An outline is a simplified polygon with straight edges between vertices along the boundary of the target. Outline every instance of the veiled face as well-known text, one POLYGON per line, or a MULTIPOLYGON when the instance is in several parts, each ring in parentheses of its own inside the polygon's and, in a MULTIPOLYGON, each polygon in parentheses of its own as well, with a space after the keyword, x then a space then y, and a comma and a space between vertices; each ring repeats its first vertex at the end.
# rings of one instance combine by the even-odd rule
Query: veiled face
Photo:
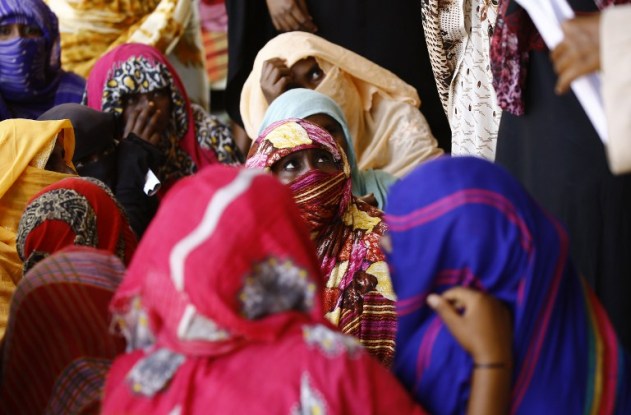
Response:
POLYGON ((292 79, 292 81, 288 89, 296 88, 300 87, 315 90, 320 83, 324 79, 325 75, 315 59, 312 57, 308 57, 297 62, 290 68, 292 79))
POLYGON ((313 170, 319 170, 325 173, 332 174, 343 170, 335 161, 333 157, 330 153, 323 149, 312 148, 312 149, 299 150, 282 158, 271 167, 272 172, 283 184, 287 184, 306 173, 313 170))
POLYGON ((38 38, 44 35, 38 26, 30 24, 17 24, 19 23, 4 24, 0 23, 0 41, 4 41, 14 39, 19 37, 26 38, 38 38))

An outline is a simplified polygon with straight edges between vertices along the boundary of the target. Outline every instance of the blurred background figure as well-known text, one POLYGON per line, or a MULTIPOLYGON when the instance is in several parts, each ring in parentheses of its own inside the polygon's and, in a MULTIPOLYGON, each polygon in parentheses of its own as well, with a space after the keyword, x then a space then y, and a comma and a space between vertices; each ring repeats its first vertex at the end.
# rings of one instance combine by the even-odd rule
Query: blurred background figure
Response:
POLYGON ((73 71, 87 78, 97 60, 113 48, 125 43, 141 43, 155 47, 165 54, 183 81, 187 92, 192 101, 209 110, 208 82, 206 76, 204 64, 205 60, 199 22, 198 0, 134 0, 118 2, 92 0, 45 0, 59 19, 63 65, 64 69, 73 71))
POLYGON ((81 101, 85 82, 81 76, 63 70, 60 55, 60 44, 57 18, 42 0, 7 0, 0 3, 0 120, 11 118, 19 118, 36 119, 39 115, 55 105, 70 102, 77 103, 81 101))

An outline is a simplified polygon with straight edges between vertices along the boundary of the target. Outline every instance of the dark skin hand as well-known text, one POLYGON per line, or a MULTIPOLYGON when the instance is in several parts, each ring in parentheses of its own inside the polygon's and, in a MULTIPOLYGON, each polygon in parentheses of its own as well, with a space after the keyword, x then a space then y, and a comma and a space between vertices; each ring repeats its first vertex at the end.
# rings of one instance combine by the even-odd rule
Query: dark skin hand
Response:
POLYGON ((155 146, 159 144, 161 139, 162 133, 168 129, 169 123, 169 117, 171 109, 171 101, 170 92, 167 87, 162 89, 142 94, 138 94, 128 97, 123 114, 124 128, 123 137, 127 137, 131 133, 155 146))
POLYGON ((471 415, 476 414, 508 414, 510 402, 512 366, 512 331, 511 316, 508 310, 501 302, 489 295, 473 289, 462 287, 454 287, 441 294, 430 294, 427 299, 428 305, 435 310, 457 341, 471 356, 475 364, 481 365, 473 370, 471 392, 467 413, 471 415), (483 367, 488 364, 504 365, 500 367, 483 367))
POLYGON ((588 15, 576 17, 566 21, 562 25, 562 29, 564 34, 564 38, 550 54, 558 79, 555 90, 559 94, 566 93, 569 89, 572 81, 584 75, 600 70, 600 12, 588 15))
POLYGON ((313 20, 307 9, 306 0, 266 0, 267 5, 273 24, 277 31, 281 32, 296 31, 304 31, 313 33, 317 31, 317 27, 313 22, 313 20))
POLYGON ((289 68, 285 61, 279 58, 273 58, 268 60, 263 63, 261 74, 260 83, 262 91, 268 103, 269 104, 280 95, 287 90, 300 87, 315 90, 320 83, 324 78, 325 74, 319 66, 314 57, 308 57, 297 62, 289 68))

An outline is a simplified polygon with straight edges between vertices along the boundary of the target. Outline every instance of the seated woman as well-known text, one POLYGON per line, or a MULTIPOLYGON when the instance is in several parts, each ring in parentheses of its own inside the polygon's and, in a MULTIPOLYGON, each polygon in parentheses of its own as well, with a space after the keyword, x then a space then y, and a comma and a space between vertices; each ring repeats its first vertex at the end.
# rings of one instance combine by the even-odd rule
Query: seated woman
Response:
POLYGON ((15 243, 19 222, 25 207, 30 198, 46 186, 75 174, 71 164, 74 146, 74 135, 72 126, 68 120, 56 121, 37 121, 18 119, 13 119, 0 122, 0 184, 0 337, 4 332, 10 298, 16 284, 22 276, 22 262, 18 256, 15 243))
POLYGON ((418 109, 421 102, 415 89, 390 72, 353 52, 307 32, 289 32, 278 36, 271 40, 258 53, 251 73, 243 87, 241 98, 241 114, 246 131, 250 137, 257 137, 266 110, 273 100, 288 89, 299 87, 314 89, 332 98, 343 110, 353 142, 359 170, 383 170, 399 178, 424 161, 438 156, 443 153, 432 134, 426 120, 418 109))
POLYGON ((3 341, 0 398, 0 413, 40 414, 45 413, 84 413, 99 404, 106 373, 114 357, 124 351, 125 345, 122 338, 110 334, 111 317, 108 306, 136 247, 136 240, 120 208, 110 191, 101 183, 93 179, 67 178, 47 187, 30 201, 20 222, 17 244, 19 253, 24 262, 24 276, 18 284, 12 299, 7 331, 3 341))
POLYGON ((112 303, 112 310, 128 340, 128 352, 116 359, 107 377, 102 413, 194 414, 207 412, 260 414, 313 413, 351 414, 424 413, 403 390, 391 373, 368 355, 356 340, 332 329, 322 317, 320 268, 308 232, 287 188, 268 175, 220 166, 213 166, 179 182, 165 198, 154 222, 141 243, 127 274, 112 303))
POLYGON ((85 82, 83 78, 75 74, 63 71, 61 67, 58 22, 56 17, 42 0, 13 0, 3 2, 0 12, 0 120, 11 118, 35 119, 43 112, 56 105, 68 102, 80 102, 83 93, 85 82))
POLYGON ((620 346, 604 310, 587 284, 576 272, 568 256, 568 237, 561 225, 534 202, 519 183, 499 167, 481 159, 462 157, 436 160, 421 167, 392 187, 387 212, 392 251, 389 257, 393 270, 392 279, 398 299, 399 324, 397 334, 397 350, 393 370, 422 405, 433 414, 461 413, 470 393, 469 379, 472 373, 483 371, 497 372, 510 385, 510 375, 501 373, 513 367, 510 413, 522 414, 553 413, 575 414, 584 413, 631 414, 631 391, 629 359, 620 346), (456 285, 468 286, 487 292, 502 301, 511 312, 513 331, 513 363, 507 356, 474 361, 456 341, 426 303, 426 299, 436 304, 446 303, 430 293, 439 293, 456 285))
POLYGON ((352 187, 353 194, 381 209, 384 208, 389 186, 395 182, 395 177, 383 171, 373 170, 367 170, 359 171, 352 139, 342 110, 331 98, 319 92, 303 88, 296 88, 283 93, 271 103, 265 114, 259 133, 260 135, 271 123, 291 118, 302 118, 312 122, 329 132, 336 140, 346 154, 351 169, 352 187))
POLYGON ((210 115, 199 106, 190 103, 179 78, 164 56, 155 48, 139 44, 124 44, 114 49, 99 59, 87 80, 85 100, 84 104, 94 109, 122 117, 124 138, 131 132, 157 147, 167 160, 157 173, 166 188, 177 179, 192 174, 204 166, 217 163, 240 164, 242 157, 232 138, 230 129, 216 117, 210 115))
POLYGON ((158 203, 156 192, 159 182, 155 180, 156 186, 149 186, 153 172, 158 171, 165 158, 156 146, 140 138, 132 132, 122 139, 123 132, 118 118, 112 113, 101 112, 79 104, 62 104, 51 109, 40 116, 38 120, 50 120, 69 119, 73 124, 75 135, 75 147, 73 162, 80 176, 92 177, 103 181, 114 193, 117 199, 122 205, 137 236, 141 238, 157 209, 158 203))
POLYGON ((310 226, 311 234, 316 247, 322 273, 326 280, 324 307, 327 319, 345 333, 357 337, 371 354, 387 366, 391 364, 395 347, 396 314, 394 307, 395 296, 392 290, 388 268, 378 243, 386 228, 381 211, 356 198, 351 193, 351 169, 346 157, 340 146, 330 134, 313 123, 298 119, 289 119, 272 124, 255 140, 245 165, 252 168, 261 168, 271 172, 291 189, 302 216, 310 226))

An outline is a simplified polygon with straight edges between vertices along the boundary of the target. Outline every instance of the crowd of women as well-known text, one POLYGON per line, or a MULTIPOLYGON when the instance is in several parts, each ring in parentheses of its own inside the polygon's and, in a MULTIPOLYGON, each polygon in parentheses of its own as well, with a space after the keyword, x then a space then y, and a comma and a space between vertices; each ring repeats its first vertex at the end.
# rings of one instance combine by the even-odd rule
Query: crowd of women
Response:
POLYGON ((625 414, 631 412, 631 365, 626 350, 631 338, 627 296, 630 275, 629 177, 610 174, 603 145, 573 95, 556 96, 553 66, 525 12, 511 1, 503 0, 483 11, 442 9, 445 18, 459 18, 475 29, 465 36, 429 4, 423 6, 424 57, 432 87, 415 88, 386 68, 351 50, 313 32, 328 27, 304 2, 290 2, 285 10, 268 0, 265 16, 281 33, 255 51, 247 76, 240 76, 238 113, 233 126, 207 111, 198 86, 191 86, 184 52, 172 57, 177 40, 192 48, 195 2, 171 1, 104 5, 42 0, 1 0, 0 17, 0 414, 122 413, 155 414, 229 413, 440 414, 562 413, 625 414), (98 43, 99 18, 115 29, 98 43), (93 33, 77 22, 92 9, 93 33), (85 40, 95 40, 95 55, 80 53, 85 40), (61 45, 72 66, 81 76, 62 68, 61 45), (112 25, 111 16, 130 15, 127 26, 112 25), (437 111, 449 121, 452 142, 444 146, 446 126, 437 111))

